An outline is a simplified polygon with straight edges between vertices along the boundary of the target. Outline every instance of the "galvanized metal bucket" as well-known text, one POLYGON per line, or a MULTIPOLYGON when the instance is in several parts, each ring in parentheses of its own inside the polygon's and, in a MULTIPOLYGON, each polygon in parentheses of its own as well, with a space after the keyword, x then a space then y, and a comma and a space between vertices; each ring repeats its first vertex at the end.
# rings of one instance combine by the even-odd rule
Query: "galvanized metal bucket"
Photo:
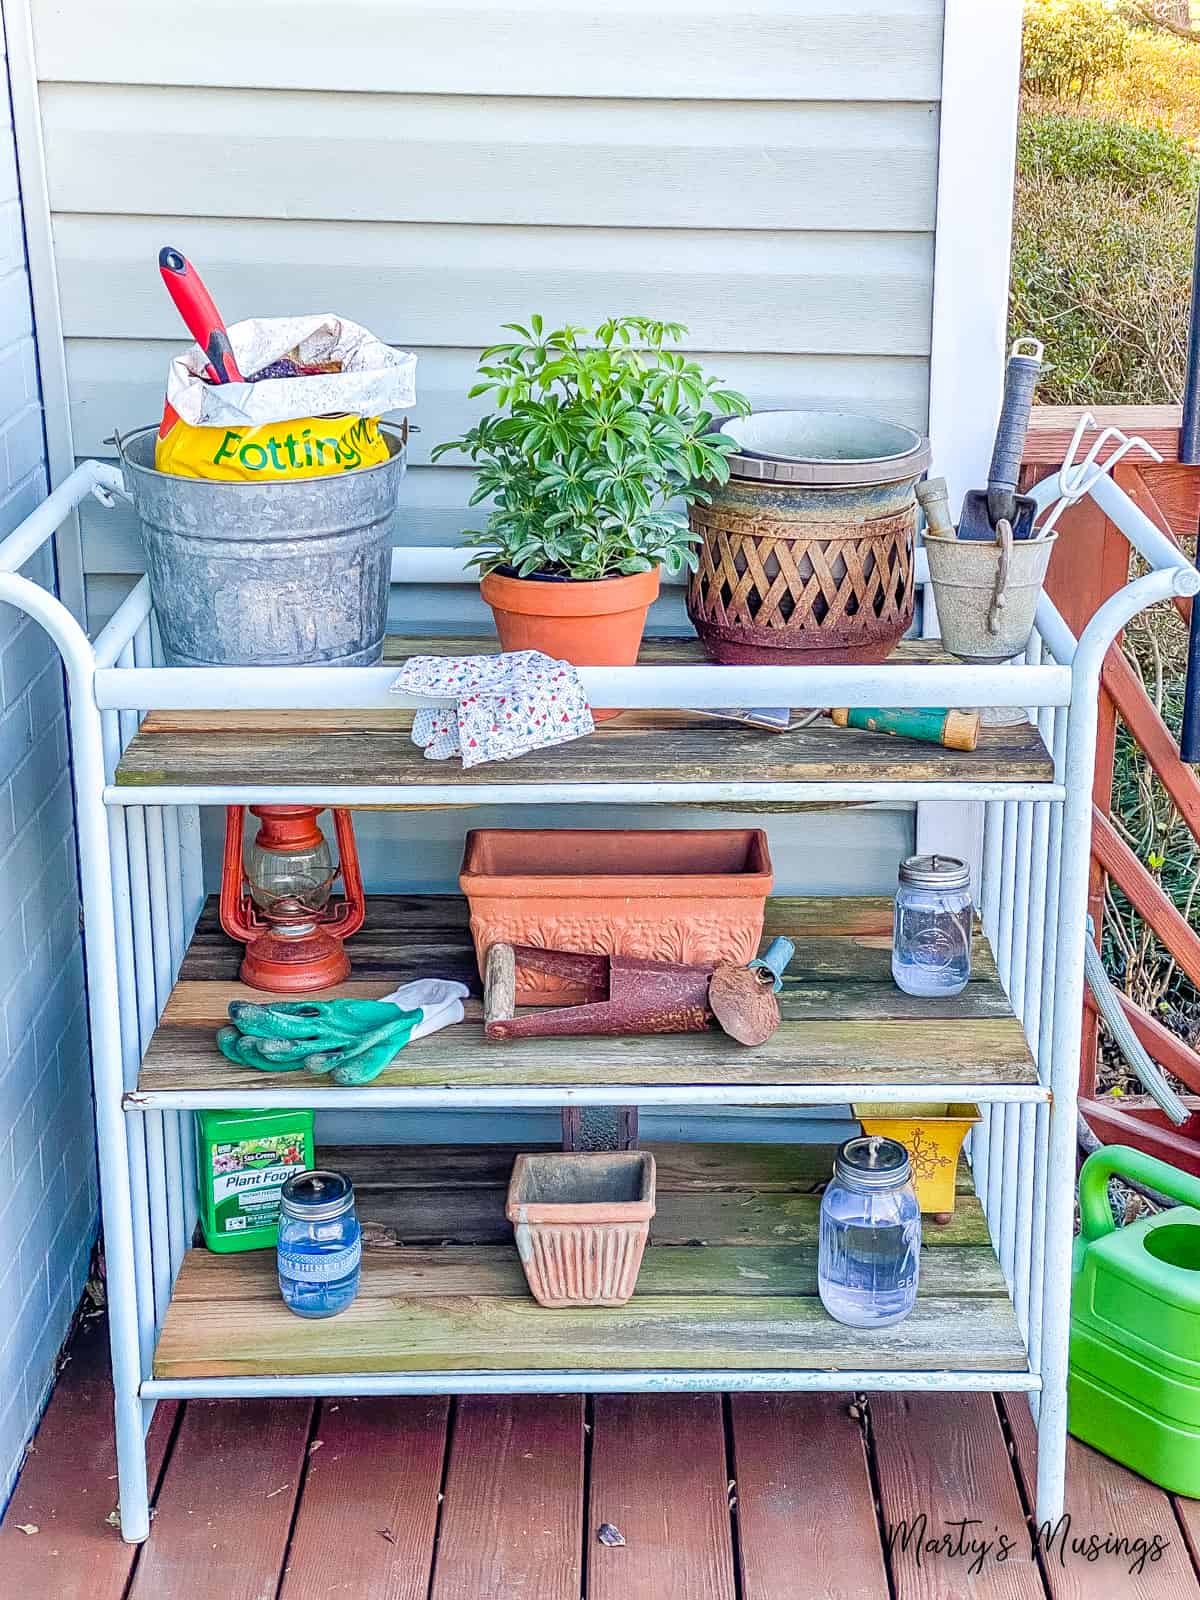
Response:
POLYGON ((1037 539, 1013 541, 1010 533, 993 544, 934 534, 926 529, 924 542, 944 648, 966 662, 1001 663, 1024 651, 1034 626, 1036 608, 1057 534, 1037 539))
POLYGON ((190 479, 154 470, 155 427, 145 428, 118 440, 124 477, 138 516, 152 596, 168 666, 372 665, 380 659, 386 627, 391 557, 391 528, 400 481, 406 468, 407 425, 399 429, 382 427, 391 455, 384 464, 322 477, 253 483, 190 479))

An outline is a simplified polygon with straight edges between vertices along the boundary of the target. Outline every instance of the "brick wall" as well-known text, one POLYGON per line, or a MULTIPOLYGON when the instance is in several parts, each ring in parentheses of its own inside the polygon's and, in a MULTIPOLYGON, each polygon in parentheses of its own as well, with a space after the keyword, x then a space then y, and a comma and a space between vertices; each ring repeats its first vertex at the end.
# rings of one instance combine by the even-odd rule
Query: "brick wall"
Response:
MULTIPOLYGON (((52 1381, 55 1359, 80 1296, 96 1227, 97 1201, 86 1017, 63 684, 57 653, 36 624, 0 605, 0 1508, 4 1504, 52 1381)), ((0 537, 6 536, 46 493, 43 427, 6 69, 0 77, 0 537)), ((47 586, 55 581, 50 553, 46 548, 26 568, 24 574, 47 586)))

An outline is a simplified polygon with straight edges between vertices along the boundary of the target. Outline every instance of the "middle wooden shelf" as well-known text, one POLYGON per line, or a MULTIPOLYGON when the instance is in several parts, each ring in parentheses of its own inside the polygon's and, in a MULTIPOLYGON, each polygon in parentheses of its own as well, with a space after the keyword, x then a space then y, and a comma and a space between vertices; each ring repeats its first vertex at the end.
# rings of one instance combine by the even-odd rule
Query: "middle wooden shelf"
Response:
POLYGON ((305 1073, 265 1073, 226 1062, 213 1041, 231 1000, 267 998, 237 981, 241 948, 221 931, 213 901, 201 917, 175 987, 146 1051, 136 1090, 126 1096, 126 1109, 387 1104, 413 1109, 434 1105, 688 1104, 721 1099, 730 1104, 839 1104, 853 1098, 912 1100, 1037 1100, 1047 1098, 1021 1028, 1001 987, 987 941, 976 930, 972 982, 955 999, 923 1000, 900 993, 890 977, 891 900, 776 897, 767 902, 765 935, 788 934, 798 946, 780 1001, 783 1023, 768 1044, 749 1050, 720 1033, 489 1042, 483 1038, 478 980, 464 900, 458 896, 372 896, 364 930, 349 944, 355 979, 312 998, 379 997, 400 983, 421 976, 457 977, 473 989, 465 1020, 402 1051, 369 1087, 349 1090, 305 1073))

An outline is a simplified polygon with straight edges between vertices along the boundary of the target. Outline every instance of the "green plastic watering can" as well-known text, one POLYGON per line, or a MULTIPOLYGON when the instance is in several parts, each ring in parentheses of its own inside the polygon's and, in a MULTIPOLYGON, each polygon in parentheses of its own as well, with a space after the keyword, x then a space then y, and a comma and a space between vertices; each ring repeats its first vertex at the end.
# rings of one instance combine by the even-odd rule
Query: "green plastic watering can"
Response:
POLYGON ((1094 1152, 1083 1165, 1079 1182, 1081 1233, 1075 1243, 1070 1346, 1069 1429, 1072 1434, 1169 1491, 1200 1498, 1200 1179, 1136 1150, 1116 1144, 1094 1152), (1108 1179, 1113 1176, 1133 1180, 1181 1202, 1177 1207, 1117 1228, 1108 1198, 1108 1179))

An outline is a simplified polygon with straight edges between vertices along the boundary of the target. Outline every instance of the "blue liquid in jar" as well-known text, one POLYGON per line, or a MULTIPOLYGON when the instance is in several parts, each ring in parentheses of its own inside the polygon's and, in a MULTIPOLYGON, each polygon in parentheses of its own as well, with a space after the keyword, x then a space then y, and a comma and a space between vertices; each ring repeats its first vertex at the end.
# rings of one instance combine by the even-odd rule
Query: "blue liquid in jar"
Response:
POLYGON ((326 1318, 342 1312, 352 1303, 358 1290, 361 1264, 361 1231, 354 1208, 353 1185, 340 1174, 313 1170, 293 1177, 283 1186, 277 1250, 278 1281, 283 1301, 294 1314, 309 1318, 326 1318))

